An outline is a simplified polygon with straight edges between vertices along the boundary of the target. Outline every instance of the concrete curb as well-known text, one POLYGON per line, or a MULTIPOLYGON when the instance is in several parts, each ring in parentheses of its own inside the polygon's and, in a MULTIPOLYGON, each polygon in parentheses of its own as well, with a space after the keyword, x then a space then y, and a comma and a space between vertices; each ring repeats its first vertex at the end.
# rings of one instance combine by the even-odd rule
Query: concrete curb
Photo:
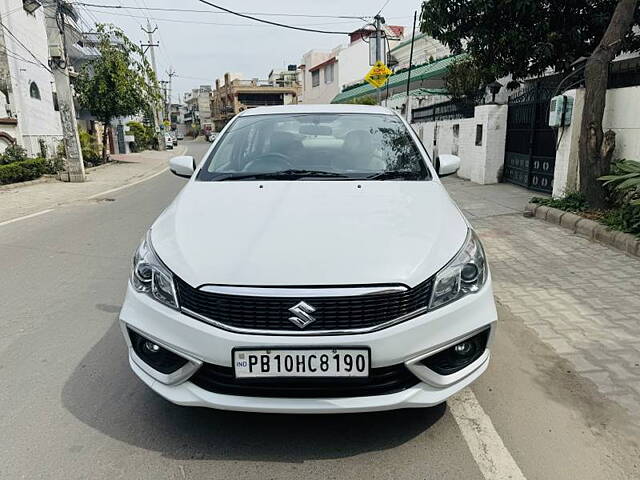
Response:
POLYGON ((535 217, 568 229, 575 233, 594 241, 605 244, 622 251, 632 256, 640 258, 640 239, 634 235, 609 229, 609 228, 595 221, 581 217, 573 213, 564 211, 554 208, 532 203, 528 203, 525 208, 524 216, 529 217, 535 217))
POLYGON ((0 192, 10 191, 19 188, 26 186, 44 183, 55 181, 57 181, 57 178, 55 174, 43 174, 42 176, 36 179, 22 182, 18 182, 2 185, 0 185, 0 192))

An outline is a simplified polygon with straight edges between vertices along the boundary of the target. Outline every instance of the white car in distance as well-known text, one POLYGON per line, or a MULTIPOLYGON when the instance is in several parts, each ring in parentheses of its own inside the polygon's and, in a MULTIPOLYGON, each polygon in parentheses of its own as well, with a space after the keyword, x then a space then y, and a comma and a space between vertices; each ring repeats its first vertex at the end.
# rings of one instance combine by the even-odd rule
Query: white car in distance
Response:
POLYGON ((437 177, 455 173, 461 160, 451 155, 440 155, 434 165, 413 130, 395 113, 379 106, 301 105, 249 109, 230 121, 198 165, 190 155, 172 158, 170 171, 189 180, 180 193, 153 224, 134 255, 132 271, 120 319, 132 370, 152 389, 173 403, 233 410, 290 413, 327 413, 373 411, 437 405, 478 378, 487 367, 497 318, 488 266, 480 241, 437 177))
POLYGON ((173 138, 169 133, 165 133, 164 135, 165 143, 165 148, 168 150, 172 150, 174 146, 174 143, 173 138))

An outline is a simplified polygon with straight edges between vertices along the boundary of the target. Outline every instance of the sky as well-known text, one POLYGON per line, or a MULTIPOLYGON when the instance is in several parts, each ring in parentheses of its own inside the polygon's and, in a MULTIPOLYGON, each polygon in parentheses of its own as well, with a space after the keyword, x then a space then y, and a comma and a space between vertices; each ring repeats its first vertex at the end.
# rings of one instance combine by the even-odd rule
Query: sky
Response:
MULTIPOLYGON (((303 54, 312 49, 330 49, 348 42, 348 36, 305 32, 266 25, 221 12, 197 0, 73 0, 102 7, 77 5, 85 27, 90 29, 96 22, 117 24, 135 43, 147 42, 146 35, 141 29, 148 17, 153 27, 158 26, 154 40, 161 44, 155 51, 160 80, 168 80, 167 71, 170 67, 177 73, 173 78, 173 102, 184 93, 201 84, 214 85, 216 77, 222 79, 225 72, 242 73, 245 79, 255 78, 266 79, 271 69, 285 67, 289 64, 299 64, 303 54), (153 8, 178 9, 182 11, 158 11, 153 8), (117 6, 125 8, 102 8, 106 6, 117 6), (200 12, 184 12, 189 9, 200 12)), ((363 26, 365 21, 358 19, 261 15, 256 14, 318 15, 372 17, 384 6, 382 12, 387 24, 407 26, 409 32, 414 12, 420 8, 420 0, 273 0, 269 2, 262 0, 210 0, 219 5, 239 12, 248 12, 272 21, 315 29, 348 32, 363 26)))

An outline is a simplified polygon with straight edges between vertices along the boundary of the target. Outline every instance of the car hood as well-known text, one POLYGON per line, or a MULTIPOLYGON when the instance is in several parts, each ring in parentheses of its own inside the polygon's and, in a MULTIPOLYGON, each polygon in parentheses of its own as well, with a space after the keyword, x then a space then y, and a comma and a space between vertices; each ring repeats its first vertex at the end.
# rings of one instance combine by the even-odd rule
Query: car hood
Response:
POLYGON ((411 287, 432 276, 450 260, 463 245, 468 229, 465 219, 438 181, 300 181, 265 181, 189 182, 173 202, 154 223, 151 236, 153 245, 160 258, 175 274, 194 287, 209 284, 256 286, 285 286, 356 285, 402 283, 411 287))

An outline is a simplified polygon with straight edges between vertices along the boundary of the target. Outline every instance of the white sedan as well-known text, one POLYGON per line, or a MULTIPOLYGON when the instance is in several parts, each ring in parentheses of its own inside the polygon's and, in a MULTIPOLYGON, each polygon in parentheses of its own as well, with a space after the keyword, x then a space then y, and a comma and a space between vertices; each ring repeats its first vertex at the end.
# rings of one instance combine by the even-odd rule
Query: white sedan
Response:
POLYGON ((169 162, 172 172, 189 180, 181 192, 153 224, 134 255, 132 271, 120 319, 132 370, 152 389, 173 403, 232 410, 293 413, 359 412, 437 405, 478 378, 487 367, 497 317, 488 267, 480 240, 445 190, 437 175, 456 173, 460 160, 452 155, 441 155, 434 164, 412 129, 394 112, 377 106, 299 105, 250 109, 233 118, 215 141, 199 166, 192 156, 175 157, 169 162))

